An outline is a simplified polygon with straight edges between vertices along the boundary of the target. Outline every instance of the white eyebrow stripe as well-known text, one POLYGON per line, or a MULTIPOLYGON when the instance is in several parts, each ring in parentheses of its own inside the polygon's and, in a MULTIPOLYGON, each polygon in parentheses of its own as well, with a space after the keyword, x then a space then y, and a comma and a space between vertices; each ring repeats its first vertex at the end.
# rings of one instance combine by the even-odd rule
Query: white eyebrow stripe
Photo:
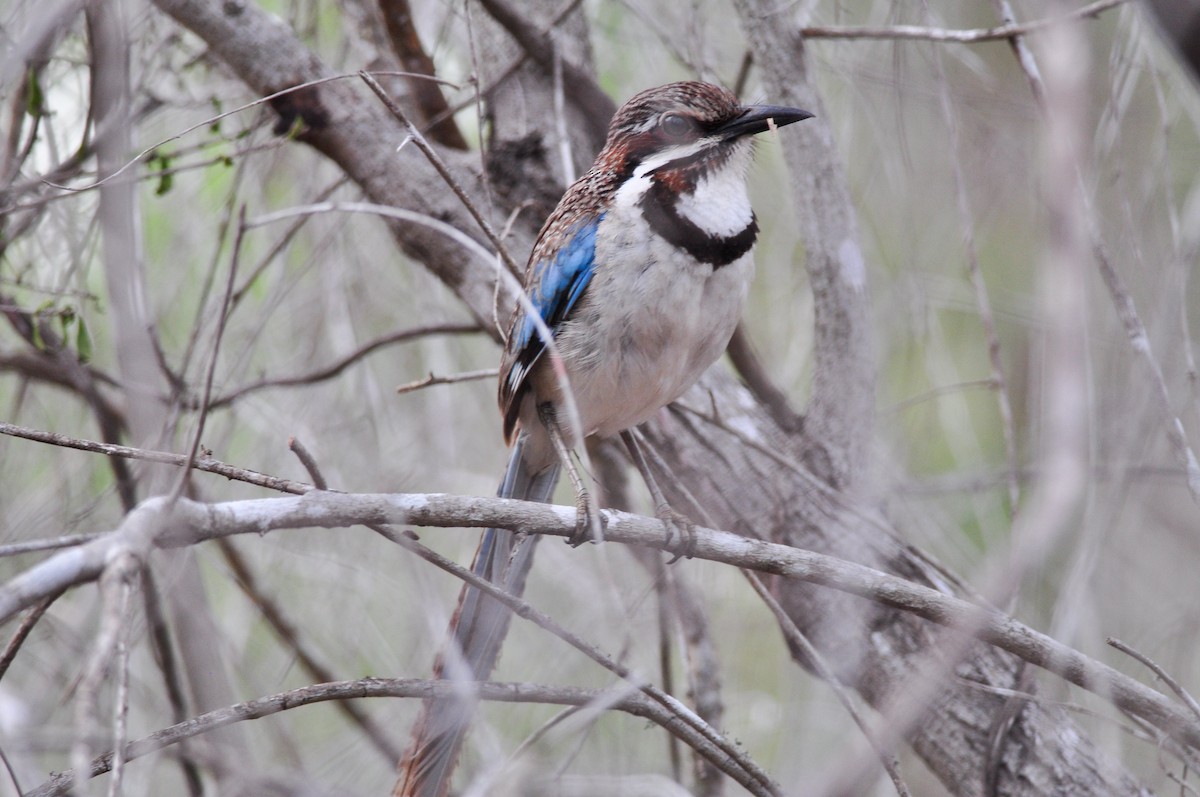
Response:
POLYGON ((664 150, 641 162, 635 169, 633 175, 635 177, 642 177, 673 161, 692 157, 710 147, 716 142, 718 138, 709 136, 685 145, 680 145, 664 150))

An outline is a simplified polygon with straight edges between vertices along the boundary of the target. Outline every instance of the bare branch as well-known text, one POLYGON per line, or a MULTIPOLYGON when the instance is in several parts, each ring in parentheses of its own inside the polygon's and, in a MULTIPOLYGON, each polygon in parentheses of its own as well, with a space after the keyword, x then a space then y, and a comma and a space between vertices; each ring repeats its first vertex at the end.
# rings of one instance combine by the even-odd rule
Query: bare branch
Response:
POLYGON ((24 642, 45 613, 53 603, 63 593, 59 592, 47 596, 29 610, 9 641, 0 657, 0 680, 4 677, 24 642))
POLYGON ((316 489, 321 490, 329 489, 327 483, 315 459, 305 446, 296 437, 289 437, 288 442, 288 448, 295 454, 310 476, 316 489))
MULTIPOLYGON (((44 431, 30 429, 0 421, 0 434, 48 444, 116 457, 184 467, 189 462, 187 456, 166 452, 97 442, 44 431)), ((314 489, 312 485, 272 476, 255 471, 230 465, 206 456, 189 463, 191 468, 285 493, 302 494, 314 489)))
MULTIPOLYGON (((976 223, 967 192, 967 183, 962 164, 960 129, 952 111, 949 86, 940 50, 935 50, 933 57, 939 80, 939 98, 944 122, 949 132, 949 158, 953 173, 956 199, 967 265, 986 342, 991 373, 989 380, 996 394, 997 409, 1002 429, 1008 475, 1007 481, 1010 517, 1017 513, 1020 503, 1020 485, 1018 473, 1017 444, 1012 408, 1002 359, 1000 342, 986 282, 980 265, 975 237, 976 223)), ((1014 47, 1022 40, 1014 36, 1014 47)), ((1007 0, 994 0, 1005 4, 1007 0)))
MULTIPOLYGON (((323 702, 372 698, 439 699, 461 694, 464 684, 441 680, 367 678, 355 681, 345 681, 313 685, 211 711, 185 722, 170 726, 126 745, 124 753, 126 760, 133 760, 202 734, 239 722, 258 719, 292 709, 323 702)), ((677 718, 643 695, 610 690, 547 686, 534 684, 485 682, 473 685, 480 699, 494 702, 551 704, 580 706, 601 705, 653 721, 691 746, 703 749, 710 756, 717 757, 721 754, 677 722, 677 718)), ((26 797, 56 797, 68 793, 75 778, 75 770, 57 774, 36 788, 26 793, 26 797)), ((89 778, 110 771, 113 756, 111 752, 93 759, 87 767, 89 778)))
MULTIPOLYGON (((237 276, 242 245, 246 231, 245 206, 238 211, 238 220, 224 295, 220 306, 216 328, 213 335, 212 345, 204 377, 203 392, 188 451, 186 464, 180 474, 172 494, 173 499, 182 494, 188 482, 192 464, 196 461, 209 411, 214 377, 221 346, 232 305, 231 301, 237 276)), ((199 324, 193 328, 199 330, 199 324)))
MULTIPOLYGON (((266 594, 247 561, 229 540, 220 540, 220 548, 241 589, 259 610, 276 635, 288 650, 294 654, 299 664, 308 675, 317 681, 330 682, 336 680, 333 669, 320 660, 319 655, 304 639, 299 628, 287 615, 281 604, 266 594)), ((399 761, 404 749, 392 740, 385 729, 370 715, 362 711, 353 702, 339 701, 337 707, 350 721, 361 729, 366 737, 386 759, 390 764, 399 761)))
POLYGON ((1120 640, 1110 637, 1106 640, 1109 645, 1133 658, 1147 667, 1175 693, 1200 720, 1200 705, 1190 693, 1180 685, 1178 681, 1171 676, 1159 665, 1143 654, 1120 640))
MULTIPOLYGON (((582 113, 584 118, 590 126, 590 138, 598 142, 603 142, 607 133, 608 122, 616 111, 616 105, 601 88, 593 76, 576 64, 563 60, 561 67, 567 90, 566 95, 582 113)), ((553 72, 556 50, 553 41, 548 34, 540 30, 505 0, 482 0, 482 4, 490 16, 509 32, 525 52, 549 74, 553 72)))
POLYGON ((805 409, 804 444, 823 449, 824 466, 817 476, 832 486, 852 492, 861 487, 870 470, 868 460, 874 435, 875 363, 870 316, 868 272, 844 165, 824 103, 811 79, 801 31, 785 23, 767 8, 767 0, 735 0, 734 5, 762 75, 763 84, 773 102, 804 108, 816 115, 802 135, 781 137, 780 144, 788 167, 796 226, 805 245, 805 263, 814 299, 814 367, 811 400, 805 409))
POLYGON ((1101 13, 1128 1, 1126 0, 1098 0, 1068 13, 1020 24, 1007 24, 993 28, 957 30, 906 25, 877 27, 861 26, 808 26, 801 29, 802 37, 810 39, 885 39, 969 43, 978 43, 1008 39, 1040 31, 1064 21, 1094 17, 1101 13))
POLYGON ((381 348, 436 335, 462 335, 475 334, 484 331, 478 323, 449 324, 434 324, 392 332, 374 339, 328 365, 308 373, 289 377, 267 378, 236 389, 227 394, 216 397, 208 405, 213 409, 227 406, 249 394, 268 388, 296 387, 309 385, 334 378, 350 367, 381 348))
POLYGON ((401 394, 412 392, 428 387, 437 385, 450 384, 494 378, 498 375, 498 369, 492 368, 441 376, 437 376, 431 373, 426 378, 396 387, 396 393, 401 394))
MULTIPOLYGON (((374 202, 438 219, 457 230, 475 230, 459 201, 441 190, 442 180, 427 162, 397 158, 396 149, 405 132, 375 99, 369 100, 337 77, 286 25, 254 4, 240 4, 235 7, 211 0, 155 0, 157 6, 203 39, 216 57, 221 59, 258 95, 275 95, 286 90, 292 99, 276 109, 311 122, 299 138, 335 162, 374 202), (291 90, 303 86, 303 92, 291 90)), ((391 225, 391 231, 406 253, 423 263, 461 297, 474 317, 491 329, 493 297, 496 287, 494 260, 485 267, 471 258, 463 258, 460 247, 423 227, 391 225)), ((440 156, 461 179, 479 179, 475 156, 449 149, 440 156)), ((515 287, 501 284, 501 306, 510 306, 515 287)), ((519 249, 529 246, 532 231, 521 230, 522 235, 509 245, 519 249)))
MULTIPOLYGON (((791 645, 800 651, 815 674, 829 685, 838 700, 875 750, 882 766, 892 781, 899 797, 911 797, 911 793, 901 775, 897 758, 892 750, 886 749, 874 730, 855 705, 849 691, 818 651, 804 635, 764 584, 757 574, 747 570, 742 571, 756 593, 770 609, 791 645)), ((861 772, 860 780, 869 777, 866 772, 861 772)))
MULTIPOLYGON (((76 707, 76 735, 71 752, 71 761, 76 770, 84 768, 92 755, 91 740, 100 726, 98 715, 99 692, 130 621, 128 614, 132 590, 136 588, 137 575, 140 568, 135 558, 127 552, 121 552, 104 566, 100 586, 102 605, 99 629, 79 683, 79 695, 76 707)), ((118 755, 114 763, 116 773, 120 772, 122 758, 118 755)), ((123 740, 116 737, 115 742, 123 747, 123 740)), ((122 710, 118 704, 114 710, 119 714, 122 710)))
MULTIPOLYGON (((435 75, 436 71, 433 60, 425 50, 415 26, 408 0, 379 0, 379 6, 390 44, 401 65, 406 71, 415 75, 435 75)), ((429 126, 428 135, 439 144, 458 150, 468 150, 468 145, 452 116, 448 112, 448 104, 437 83, 409 77, 406 85, 422 117, 429 126)))
MULTIPOLYGON (((520 528, 523 532, 568 537, 574 532, 574 509, 505 499, 428 494, 348 494, 314 491, 301 496, 203 504, 181 499, 171 508, 160 497, 143 502, 113 534, 42 561, 0 587, 0 623, 58 590, 98 578, 106 563, 124 552, 143 559, 152 549, 188 546, 232 535, 298 528, 340 528, 355 525, 411 525, 454 528, 520 528)), ((874 569, 829 556, 730 533, 696 527, 694 556, 831 588, 901 610, 952 629, 977 629, 979 638, 1109 700, 1119 708, 1148 721, 1183 744, 1200 747, 1200 724, 1161 694, 999 612, 874 569)), ((658 520, 607 510, 606 540, 670 551, 673 535, 658 520)), ((472 583, 479 589, 494 590, 490 582, 472 583)), ((492 596, 503 602, 504 592, 492 596)))
POLYGON ((744 324, 739 323, 728 345, 727 351, 733 365, 749 389, 771 414, 774 422, 787 432, 798 433, 802 430, 803 416, 792 408, 787 396, 773 381, 754 348, 744 324))
POLYGON ((409 119, 401 108, 368 72, 362 71, 359 76, 377 96, 392 115, 406 127, 409 137, 439 174, 445 183, 459 199, 499 254, 512 275, 519 280, 523 272, 489 222, 452 173, 443 159, 425 139, 421 132, 409 119))

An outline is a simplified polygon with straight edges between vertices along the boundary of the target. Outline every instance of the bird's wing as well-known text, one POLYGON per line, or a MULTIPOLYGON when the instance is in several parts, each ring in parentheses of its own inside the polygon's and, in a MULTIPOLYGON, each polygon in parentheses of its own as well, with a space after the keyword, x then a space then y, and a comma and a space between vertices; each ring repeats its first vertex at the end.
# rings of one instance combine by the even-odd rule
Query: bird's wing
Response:
MULTIPOLYGON (((540 258, 532 264, 526 290, 531 304, 553 337, 575 308, 591 280, 595 270, 595 238, 601 218, 575 225, 565 236, 565 243, 551 256, 540 258)), ((529 373, 546 349, 546 341, 523 302, 517 311, 501 366, 499 401, 504 420, 505 440, 511 439, 518 419, 529 373)))

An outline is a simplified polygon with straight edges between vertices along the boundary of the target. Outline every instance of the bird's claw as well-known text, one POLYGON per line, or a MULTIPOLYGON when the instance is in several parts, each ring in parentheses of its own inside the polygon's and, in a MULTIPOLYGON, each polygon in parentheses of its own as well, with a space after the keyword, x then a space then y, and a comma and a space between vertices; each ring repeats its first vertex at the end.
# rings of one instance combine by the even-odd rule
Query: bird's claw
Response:
POLYGON ((586 542, 598 543, 603 541, 606 524, 604 516, 599 512, 587 491, 583 490, 576 496, 576 521, 574 530, 565 541, 573 547, 577 547, 586 542))
POLYGON ((673 564, 683 558, 691 559, 694 555, 696 544, 695 524, 690 518, 676 511, 668 505, 664 504, 656 509, 656 516, 664 525, 667 535, 667 544, 664 549, 673 554, 667 565, 673 564))

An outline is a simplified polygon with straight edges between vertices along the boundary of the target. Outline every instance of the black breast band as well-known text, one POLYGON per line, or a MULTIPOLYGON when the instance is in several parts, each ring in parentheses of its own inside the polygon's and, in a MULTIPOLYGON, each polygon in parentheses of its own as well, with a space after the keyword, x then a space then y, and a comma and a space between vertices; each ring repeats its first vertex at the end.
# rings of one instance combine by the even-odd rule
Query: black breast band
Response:
POLYGON ((743 256, 752 248, 757 238, 758 228, 756 218, 752 212, 750 221, 744 229, 729 237, 710 234, 688 219, 680 215, 677 205, 678 195, 662 182, 655 180, 640 200, 640 206, 651 229, 674 246, 686 252, 697 260, 711 265, 714 270, 731 263, 743 256))

